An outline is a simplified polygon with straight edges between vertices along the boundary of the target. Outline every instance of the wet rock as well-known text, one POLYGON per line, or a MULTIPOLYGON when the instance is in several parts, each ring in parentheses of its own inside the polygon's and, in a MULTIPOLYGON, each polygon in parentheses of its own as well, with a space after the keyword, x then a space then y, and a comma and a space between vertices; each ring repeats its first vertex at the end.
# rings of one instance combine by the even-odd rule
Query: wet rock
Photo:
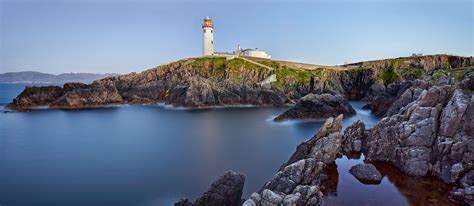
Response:
POLYGON ((304 97, 294 106, 275 118, 276 121, 280 121, 290 119, 319 119, 323 118, 334 117, 340 114, 349 115, 355 115, 355 111, 349 103, 345 98, 339 95, 323 94, 320 95, 316 94, 309 94, 304 97))
POLYGON ((365 184, 379 184, 383 178, 382 175, 373 164, 366 164, 362 163, 354 166, 348 171, 361 182, 365 184))
POLYGON ((200 197, 192 204, 185 198, 180 200, 177 204, 176 202, 175 205, 183 205, 206 206, 218 206, 223 205, 234 206, 241 205, 241 198, 244 184, 245 180, 245 175, 237 173, 232 171, 228 171, 222 176, 217 179, 211 186, 207 192, 206 192, 200 197))

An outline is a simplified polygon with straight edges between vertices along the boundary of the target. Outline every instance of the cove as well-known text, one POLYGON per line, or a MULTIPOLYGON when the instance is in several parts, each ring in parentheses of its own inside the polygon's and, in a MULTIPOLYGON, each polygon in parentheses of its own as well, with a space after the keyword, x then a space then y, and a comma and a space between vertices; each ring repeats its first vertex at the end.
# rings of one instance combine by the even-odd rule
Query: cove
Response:
MULTIPOLYGON (((229 169, 246 174, 244 197, 259 189, 291 155, 299 143, 315 134, 323 121, 289 121, 277 123, 270 120, 286 108, 257 107, 239 108, 222 108, 191 110, 168 109, 161 106, 121 106, 104 108, 77 110, 36 110, 24 113, 0 113, 0 205, 170 205, 183 197, 195 198, 201 195, 217 177, 229 169)), ((407 177, 388 165, 377 165, 385 177, 380 185, 363 185, 348 173, 349 167, 361 162, 363 158, 355 160, 344 157, 336 161, 337 166, 327 187, 325 205, 344 205, 349 203, 356 205, 423 205, 429 203, 447 204, 447 192, 439 182, 427 178, 419 179, 407 177)), ((343 124, 345 128, 358 119, 362 119, 367 127, 371 127, 380 119, 361 109, 363 102, 351 102, 358 114, 344 119, 343 124)), ((1 85, 2 107, 22 90, 24 85, 1 85)))

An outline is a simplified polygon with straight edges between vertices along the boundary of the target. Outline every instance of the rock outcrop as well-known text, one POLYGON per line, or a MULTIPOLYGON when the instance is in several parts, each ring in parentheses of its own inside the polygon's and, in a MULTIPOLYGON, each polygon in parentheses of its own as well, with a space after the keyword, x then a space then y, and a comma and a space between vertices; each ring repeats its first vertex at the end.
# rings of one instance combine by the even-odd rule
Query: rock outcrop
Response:
MULTIPOLYGON (((47 106, 61 108, 75 108, 92 107, 113 104, 137 104, 164 103, 182 107, 204 107, 228 105, 282 105, 295 102, 302 97, 310 93, 321 94, 326 93, 343 96, 347 99, 356 100, 364 98, 370 100, 391 89, 386 86, 399 80, 413 80, 411 73, 416 74, 414 78, 420 78, 420 74, 428 74, 435 69, 447 69, 474 65, 472 58, 442 55, 415 57, 375 61, 345 65, 346 69, 341 70, 340 67, 328 68, 306 69, 297 67, 291 68, 279 61, 265 60, 248 61, 242 58, 228 59, 221 57, 208 57, 184 59, 141 72, 115 76, 98 80, 89 85, 70 84, 61 88, 27 88, 9 104, 8 108, 22 111, 41 106, 47 106), (268 82, 269 77, 274 77, 272 81, 268 82)), ((375 103, 374 108, 384 108, 395 99, 379 98, 380 103, 375 103)), ((466 85, 472 84, 466 81, 466 85)))
POLYGON ((319 119, 331 117, 335 117, 341 114, 346 116, 350 116, 355 115, 356 112, 345 98, 339 95, 323 94, 320 95, 316 94, 309 94, 304 97, 294 106, 286 111, 275 118, 275 121, 279 121, 291 119, 319 119))
MULTIPOLYGON (((458 188, 453 191, 453 197, 464 199, 465 202, 472 204, 474 200, 472 198, 472 172, 474 168, 474 117, 473 111, 474 103, 474 96, 471 91, 463 86, 450 85, 436 85, 428 88, 416 87, 406 90, 402 96, 407 96, 407 98, 398 99, 399 103, 393 105, 389 110, 392 115, 384 118, 376 124, 374 128, 368 131, 369 134, 362 137, 362 150, 366 157, 365 162, 387 162, 393 164, 406 174, 418 176, 434 175, 444 182, 458 188), (417 97, 413 102, 408 101, 417 97)), ((463 82, 467 82, 473 76, 467 76, 463 82)))
POLYGON ((219 206, 223 205, 230 206, 239 206, 243 203, 241 198, 245 179, 245 175, 237 173, 232 171, 228 171, 222 176, 217 179, 211 186, 207 192, 206 192, 193 203, 191 203, 188 199, 184 198, 175 204, 175 206, 219 206))
POLYGON ((323 187, 322 181, 330 179, 329 175, 335 175, 330 173, 326 173, 329 168, 334 165, 336 158, 341 155, 341 150, 342 136, 341 131, 343 114, 337 117, 327 119, 317 134, 308 140, 302 143, 298 146, 296 151, 286 163, 282 165, 280 169, 274 177, 266 183, 259 192, 253 193, 249 199, 243 204, 248 206, 253 205, 322 205, 323 187))
POLYGON ((363 163, 352 166, 349 172, 361 182, 365 184, 379 184, 383 178, 382 175, 373 164, 368 164, 363 163))
POLYGON ((342 145, 344 154, 348 156, 348 157, 352 157, 353 156, 358 157, 361 151, 362 147, 362 141, 365 140, 369 132, 365 130, 365 124, 360 120, 358 120, 355 122, 350 126, 345 129, 344 132, 342 139, 342 145))
POLYGON ((40 87, 36 86, 30 87, 27 86, 22 93, 17 96, 13 101, 13 102, 8 105, 9 108, 20 111, 24 111, 34 107, 40 106, 47 105, 64 95, 64 92, 62 88, 58 86, 46 86, 40 87))

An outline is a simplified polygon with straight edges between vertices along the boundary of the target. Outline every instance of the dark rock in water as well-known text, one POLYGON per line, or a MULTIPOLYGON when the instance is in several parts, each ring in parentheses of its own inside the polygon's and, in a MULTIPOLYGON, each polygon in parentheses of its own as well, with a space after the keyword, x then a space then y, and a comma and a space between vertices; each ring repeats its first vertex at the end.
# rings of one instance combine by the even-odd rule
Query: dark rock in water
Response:
POLYGON ((336 118, 328 118, 316 135, 299 145, 296 151, 288 161, 283 165, 275 176, 264 185, 260 192, 252 194, 250 198, 243 204, 247 206, 258 205, 322 205, 322 198, 323 194, 321 190, 323 180, 332 179, 327 176, 336 175, 327 171, 330 166, 334 165, 336 159, 341 153, 341 141, 342 136, 341 132, 343 115, 340 115, 336 118))
POLYGON ((193 206, 193 204, 186 198, 182 198, 180 201, 175 203, 174 206, 193 206))
POLYGON ((69 83, 64 85, 64 90, 67 91, 64 95, 49 105, 52 107, 67 108, 79 108, 97 106, 106 105, 110 104, 123 103, 123 100, 117 90, 114 86, 95 83, 90 85, 86 85, 81 83, 72 84, 69 83))
POLYGON ((323 94, 320 95, 316 94, 309 94, 304 97, 294 106, 286 111, 275 118, 275 121, 280 121, 290 119, 318 119, 331 117, 335 117, 341 114, 349 116, 355 115, 355 111, 349 103, 345 98, 339 95, 323 94))
POLYGON ((194 202, 194 205, 185 198, 182 199, 174 205, 185 206, 192 206, 190 205, 199 206, 219 206, 223 205, 232 206, 237 206, 241 205, 241 198, 244 184, 245 180, 245 175, 237 173, 232 171, 228 171, 222 176, 217 179, 211 186, 207 192, 206 192, 194 202))
POLYGON ((44 86, 40 87, 36 86, 31 87, 27 86, 13 101, 14 102, 7 104, 7 108, 20 111, 24 111, 29 109, 33 107, 44 106, 48 105, 59 98, 65 94, 62 88, 58 86, 44 86))
POLYGON ((374 165, 361 163, 354 166, 348 171, 361 182, 365 184, 379 184, 383 178, 382 175, 377 169, 374 165))

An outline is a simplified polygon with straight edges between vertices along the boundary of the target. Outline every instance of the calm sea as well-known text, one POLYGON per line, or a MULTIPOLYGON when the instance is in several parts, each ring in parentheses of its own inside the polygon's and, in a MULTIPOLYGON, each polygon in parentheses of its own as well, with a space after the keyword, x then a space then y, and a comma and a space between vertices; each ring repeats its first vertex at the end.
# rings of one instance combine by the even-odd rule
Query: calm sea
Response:
MULTIPOLYGON (((170 205, 185 196, 193 200, 207 190, 214 180, 228 170, 244 173, 246 177, 244 197, 259 189, 270 178, 274 175, 282 163, 286 162, 299 143, 312 136, 321 126, 321 121, 295 121, 276 123, 270 120, 286 108, 262 108, 250 107, 189 110, 176 109, 159 106, 121 106, 96 109, 74 110, 43 109, 22 113, 16 112, 0 113, 0 206, 17 205, 170 205)), ((385 177, 380 185, 363 185, 348 173, 349 167, 362 161, 343 158, 337 161, 338 168, 335 189, 325 201, 329 205, 420 205, 416 198, 410 197, 413 191, 414 182, 404 183, 413 180, 391 170, 384 172, 385 177), (408 178, 400 183, 400 178, 408 178)), ((23 90, 25 84, 0 84, 0 104, 2 108, 23 90)), ((361 109, 363 102, 352 102, 358 115, 344 120, 344 127, 361 118, 370 128, 380 119, 361 109)), ((420 187, 430 190, 428 197, 435 196, 435 201, 444 201, 447 195, 445 190, 438 194, 429 181, 420 187)))

